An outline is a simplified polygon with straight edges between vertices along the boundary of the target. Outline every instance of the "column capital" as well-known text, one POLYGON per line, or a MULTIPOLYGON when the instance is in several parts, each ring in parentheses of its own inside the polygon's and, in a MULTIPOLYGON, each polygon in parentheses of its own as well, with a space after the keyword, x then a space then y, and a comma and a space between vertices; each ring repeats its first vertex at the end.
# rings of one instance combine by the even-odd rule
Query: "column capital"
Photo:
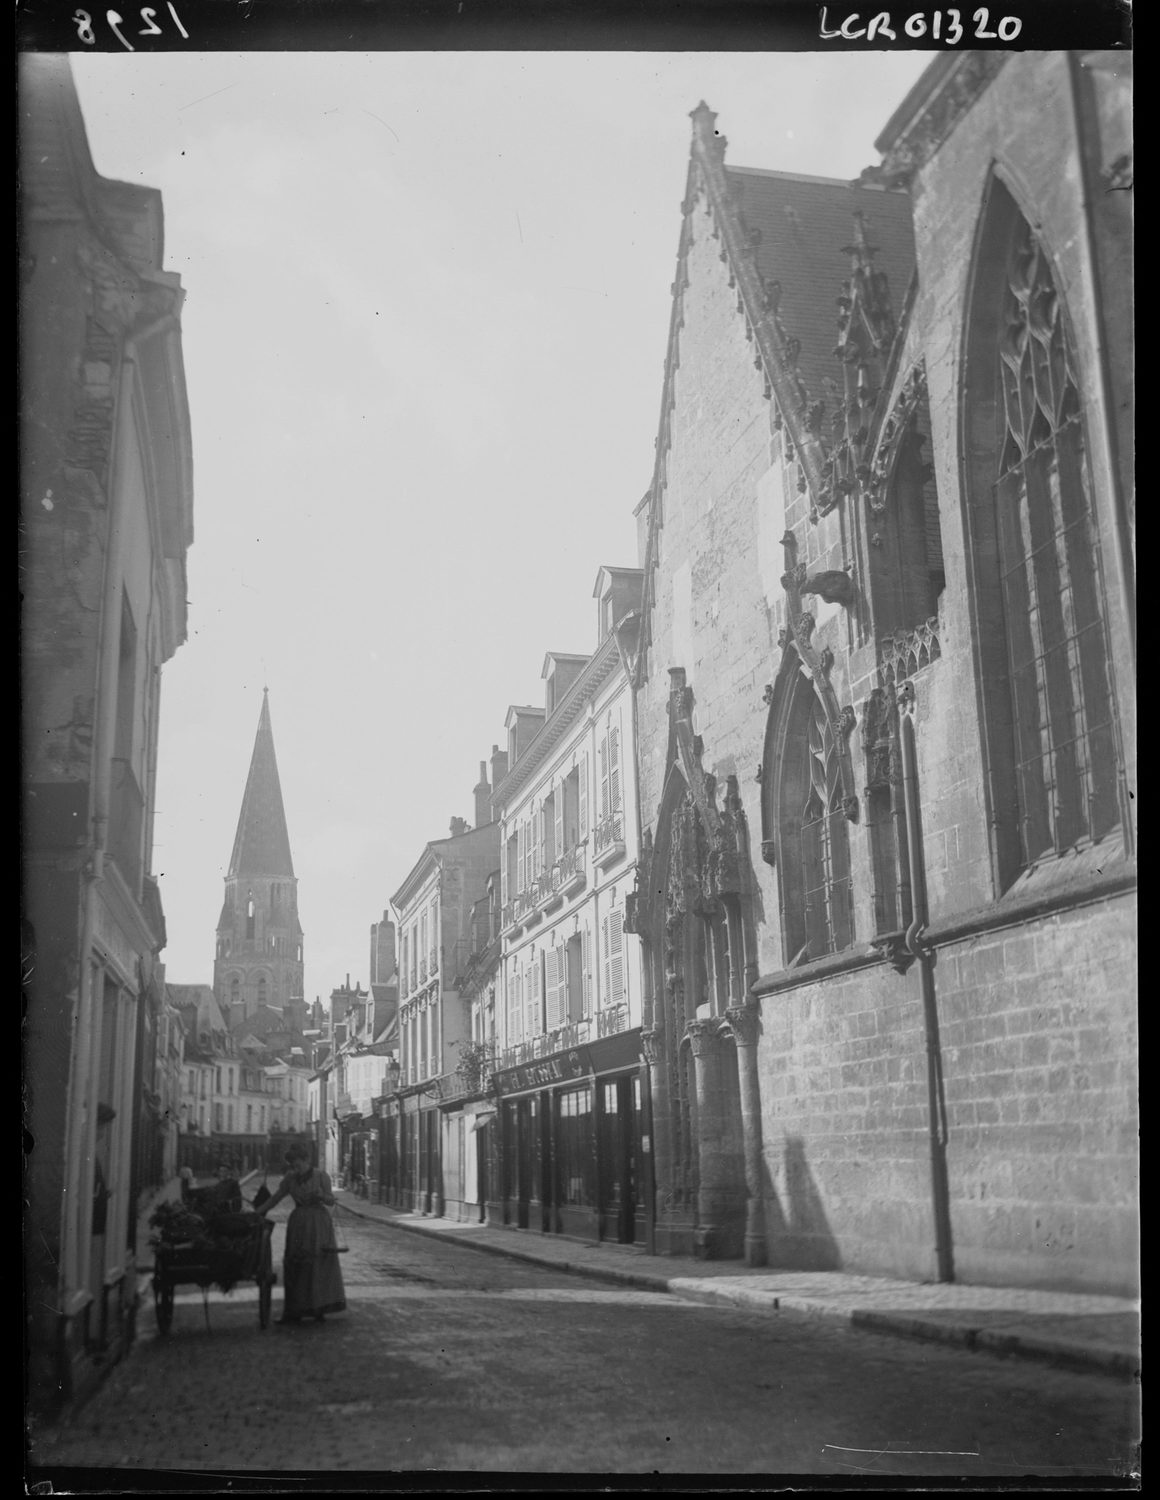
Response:
POLYGON ((692 1020, 687 1025, 686 1032, 694 1057, 704 1057, 721 1044, 722 1022, 720 1016, 703 1020, 692 1020))
POLYGON ((651 1064, 656 1064, 662 1061, 664 1056, 664 1033, 658 1029, 643 1029, 641 1033, 641 1044, 642 1054, 646 1063, 651 1064))
POLYGON ((738 1046, 752 1046, 756 1044, 761 1029, 760 1010, 755 1004, 728 1008, 725 1014, 738 1046))

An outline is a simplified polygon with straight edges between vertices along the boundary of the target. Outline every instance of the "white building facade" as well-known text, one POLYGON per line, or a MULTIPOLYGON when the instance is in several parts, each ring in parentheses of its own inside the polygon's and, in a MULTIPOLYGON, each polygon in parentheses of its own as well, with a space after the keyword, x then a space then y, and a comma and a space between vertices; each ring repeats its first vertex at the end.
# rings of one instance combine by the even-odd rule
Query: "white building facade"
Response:
POLYGON ((639 846, 633 770, 635 753, 633 709, 627 659, 636 639, 642 575, 638 570, 602 568, 596 582, 600 632, 596 652, 588 658, 548 653, 544 663, 545 704, 539 729, 524 743, 519 735, 532 711, 514 708, 509 715, 509 770, 493 794, 501 826, 501 952, 496 1005, 497 1054, 493 1078, 498 1116, 491 1134, 489 1220, 498 1224, 630 1243, 647 1237, 648 1135, 641 1084, 642 991, 639 951, 625 920, 635 886, 639 846))

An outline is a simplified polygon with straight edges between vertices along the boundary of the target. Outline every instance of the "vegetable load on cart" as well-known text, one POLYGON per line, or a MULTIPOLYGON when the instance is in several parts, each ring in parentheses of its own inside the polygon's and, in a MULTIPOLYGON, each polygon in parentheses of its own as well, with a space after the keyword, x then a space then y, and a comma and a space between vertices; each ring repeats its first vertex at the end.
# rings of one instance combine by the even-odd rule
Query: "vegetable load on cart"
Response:
POLYGON ((176 1285, 195 1284, 202 1290, 206 1324, 209 1328, 208 1293, 211 1285, 226 1293, 242 1282, 253 1281, 257 1283, 259 1327, 268 1327, 272 1289, 276 1279, 272 1266, 271 1247, 272 1223, 260 1214, 242 1211, 240 1189, 236 1182, 225 1181, 211 1188, 191 1191, 188 1202, 167 1202, 158 1206, 150 1217, 151 1243, 154 1250, 153 1292, 159 1333, 168 1333, 172 1323, 176 1285))

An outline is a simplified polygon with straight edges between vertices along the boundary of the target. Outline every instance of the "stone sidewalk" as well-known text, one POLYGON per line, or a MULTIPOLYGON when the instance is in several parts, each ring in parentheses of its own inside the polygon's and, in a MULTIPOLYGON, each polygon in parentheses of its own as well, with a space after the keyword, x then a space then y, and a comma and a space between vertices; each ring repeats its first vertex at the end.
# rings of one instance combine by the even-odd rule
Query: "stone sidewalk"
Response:
POLYGON ((1030 1289, 920 1283, 847 1273, 756 1269, 737 1263, 654 1256, 635 1246, 586 1242, 529 1231, 509 1230, 403 1212, 340 1191, 335 1194, 341 1207, 355 1216, 573 1274, 773 1314, 785 1311, 836 1319, 871 1330, 940 1341, 991 1354, 1029 1358, 1064 1367, 1134 1378, 1140 1369, 1139 1303, 1128 1298, 1030 1289))

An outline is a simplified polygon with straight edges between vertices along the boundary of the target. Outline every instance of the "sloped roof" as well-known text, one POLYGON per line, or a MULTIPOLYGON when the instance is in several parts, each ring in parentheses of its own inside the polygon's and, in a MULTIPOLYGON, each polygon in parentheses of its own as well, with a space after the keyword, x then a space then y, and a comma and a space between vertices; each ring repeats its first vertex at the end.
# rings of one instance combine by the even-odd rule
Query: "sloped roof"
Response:
POLYGON ((239 1037, 248 1033, 261 1038, 277 1033, 284 1033, 290 1035, 301 1035, 299 1028, 278 1009, 265 1005, 258 1005, 252 1013, 244 1018, 231 1028, 231 1034, 239 1037))
POLYGON ((757 267, 767 283, 780 283, 780 313, 787 335, 800 341, 797 365, 811 398, 819 401, 826 393, 825 380, 841 385, 843 367, 833 352, 838 338, 838 298, 843 282, 850 279, 854 214, 862 212, 868 244, 877 249, 873 266, 888 277, 891 306, 897 321, 915 264, 911 201, 906 194, 838 180, 726 165, 724 171, 744 226, 761 234, 755 253, 757 267))
POLYGON ((293 868, 283 802, 273 740, 267 692, 264 688, 262 707, 227 878, 250 875, 269 877, 293 877, 293 868))

